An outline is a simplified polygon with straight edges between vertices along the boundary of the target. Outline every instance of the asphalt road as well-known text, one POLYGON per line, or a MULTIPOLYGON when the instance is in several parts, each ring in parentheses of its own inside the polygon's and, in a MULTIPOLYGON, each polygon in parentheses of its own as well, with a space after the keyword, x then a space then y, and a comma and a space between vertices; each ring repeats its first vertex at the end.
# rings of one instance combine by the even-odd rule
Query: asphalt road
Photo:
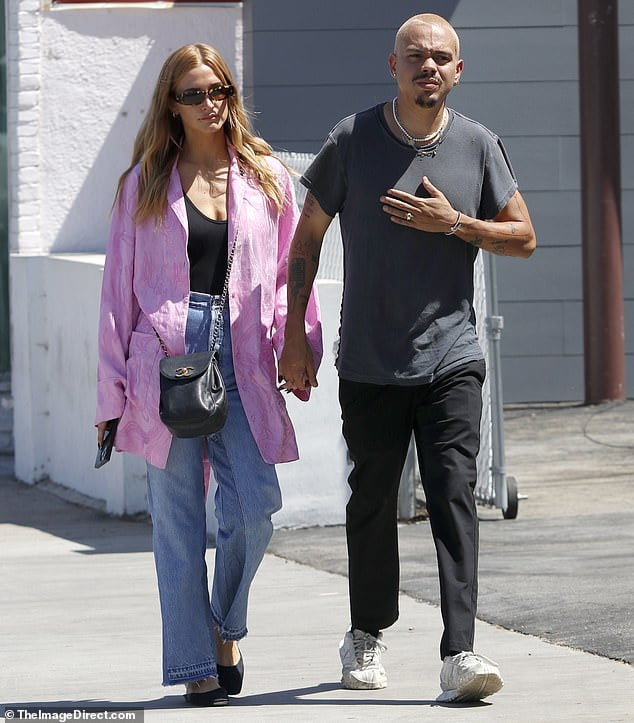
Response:
MULTIPOLYGON (((553 642, 634 664, 634 624, 632 608, 634 589, 634 400, 623 403, 590 407, 578 405, 549 405, 513 406, 505 409, 506 471, 517 478, 520 494, 529 496, 521 501, 516 520, 503 520, 500 510, 481 508, 480 590, 478 618, 553 642)), ((316 568, 346 575, 345 531, 341 526, 300 530, 277 530, 269 549, 276 554, 316 568)), ((428 521, 400 525, 401 590, 418 600, 438 604, 438 587, 435 557, 428 521)))

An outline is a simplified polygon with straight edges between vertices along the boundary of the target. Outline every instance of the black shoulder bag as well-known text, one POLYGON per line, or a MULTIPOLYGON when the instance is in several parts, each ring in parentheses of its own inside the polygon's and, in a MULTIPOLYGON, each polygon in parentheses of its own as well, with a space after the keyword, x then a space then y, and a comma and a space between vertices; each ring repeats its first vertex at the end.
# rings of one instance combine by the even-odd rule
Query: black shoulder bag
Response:
POLYGON ((224 426, 227 416, 227 401, 225 385, 219 367, 215 349, 228 290, 229 278, 237 241, 237 232, 227 263, 227 270, 209 351, 174 356, 170 356, 165 344, 156 330, 154 330, 165 356, 160 362, 160 395, 159 416, 174 436, 181 438, 189 438, 213 434, 224 426))

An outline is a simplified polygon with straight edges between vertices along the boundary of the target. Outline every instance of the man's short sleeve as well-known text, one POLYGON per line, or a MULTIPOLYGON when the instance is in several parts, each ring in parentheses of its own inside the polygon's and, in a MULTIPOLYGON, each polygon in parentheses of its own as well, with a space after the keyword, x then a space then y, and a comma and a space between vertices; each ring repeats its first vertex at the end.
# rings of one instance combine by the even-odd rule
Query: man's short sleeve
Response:
POLYGON ((332 132, 309 167, 299 181, 310 191, 326 214, 333 217, 340 211, 344 204, 346 195, 346 180, 339 146, 332 132))
POLYGON ((501 140, 495 136, 492 136, 488 145, 484 171, 481 200, 479 214, 479 218, 487 220, 493 219, 508 203, 517 190, 518 186, 510 161, 501 140))

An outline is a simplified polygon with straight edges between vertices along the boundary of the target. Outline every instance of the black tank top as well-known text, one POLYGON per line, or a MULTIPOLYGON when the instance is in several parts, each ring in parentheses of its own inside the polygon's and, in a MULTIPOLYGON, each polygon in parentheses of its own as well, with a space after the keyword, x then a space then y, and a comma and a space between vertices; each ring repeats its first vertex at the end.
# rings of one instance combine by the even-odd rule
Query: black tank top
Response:
POLYGON ((228 245, 228 232, 227 221, 213 220, 202 213, 185 194, 186 207, 189 231, 187 250, 190 266, 190 290, 219 296, 222 292, 227 269, 228 245))

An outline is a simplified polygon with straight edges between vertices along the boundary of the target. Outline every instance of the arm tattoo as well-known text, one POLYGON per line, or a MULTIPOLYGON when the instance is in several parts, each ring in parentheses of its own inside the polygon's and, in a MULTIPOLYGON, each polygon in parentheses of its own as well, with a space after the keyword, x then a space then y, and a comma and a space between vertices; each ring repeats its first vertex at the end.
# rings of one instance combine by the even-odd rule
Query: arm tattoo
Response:
POLYGON ((308 302, 308 295, 305 290, 306 276, 306 263, 304 258, 294 258, 290 260, 289 269, 289 277, 288 281, 289 287, 289 310, 293 310, 299 303, 305 306, 308 302))
POLYGON ((305 259, 301 258, 293 258, 290 263, 289 268, 289 282, 291 289, 295 292, 301 290, 305 285, 305 280, 306 276, 305 271, 305 259))
POLYGON ((294 241, 295 245, 294 249, 295 253, 299 254, 304 255, 309 252, 310 248, 309 242, 307 238, 298 235, 294 241))
POLYGON ((312 216, 315 209, 316 202, 313 196, 309 193, 308 193, 305 200, 302 211, 302 215, 307 219, 312 216))
POLYGON ((506 255, 506 248, 507 240, 500 240, 492 242, 492 253, 503 256, 506 255))

